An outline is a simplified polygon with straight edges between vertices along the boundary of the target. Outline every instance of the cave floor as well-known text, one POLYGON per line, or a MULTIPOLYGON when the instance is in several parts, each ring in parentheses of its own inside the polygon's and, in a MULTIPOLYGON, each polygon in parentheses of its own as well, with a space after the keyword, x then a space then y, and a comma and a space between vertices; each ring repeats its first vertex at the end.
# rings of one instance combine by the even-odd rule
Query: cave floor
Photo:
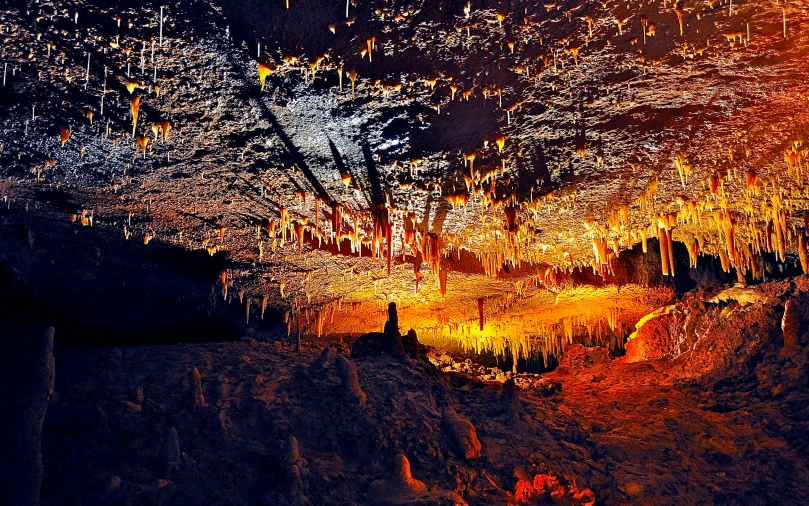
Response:
MULTIPOLYGON (((364 494, 371 482, 383 476, 397 453, 408 455, 414 477, 448 496, 409 504, 454 504, 460 497, 469 504, 503 504, 522 503, 587 504, 585 499, 539 497, 525 491, 534 475, 555 475, 572 490, 590 488, 599 504, 774 504, 800 504, 806 500, 806 449, 797 433, 806 429, 806 388, 766 399, 742 382, 732 389, 684 380, 676 362, 608 363, 585 367, 562 367, 543 377, 562 391, 520 390, 518 403, 504 401, 500 382, 483 382, 463 374, 440 372, 422 360, 398 361, 383 355, 355 359, 360 386, 367 396, 366 406, 356 407, 346 400, 333 364, 320 371, 313 365, 322 347, 305 344, 298 352, 291 344, 245 342, 215 344, 202 343, 119 348, 64 345, 56 348, 58 398, 51 401, 43 432, 44 463, 43 504, 195 504, 361 504, 379 501, 364 494), (442 425, 441 406, 451 406, 473 423, 482 446, 480 458, 464 459, 442 425), (305 465, 301 487, 292 499, 284 495, 283 443, 290 433, 297 438, 305 465), (177 429, 182 462, 166 464, 161 457, 164 435, 171 426, 177 429), (193 407, 191 369, 200 373, 206 405, 193 407), (120 486, 105 492, 112 476, 121 477, 120 486)), ((332 355, 347 351, 337 344, 332 355)))

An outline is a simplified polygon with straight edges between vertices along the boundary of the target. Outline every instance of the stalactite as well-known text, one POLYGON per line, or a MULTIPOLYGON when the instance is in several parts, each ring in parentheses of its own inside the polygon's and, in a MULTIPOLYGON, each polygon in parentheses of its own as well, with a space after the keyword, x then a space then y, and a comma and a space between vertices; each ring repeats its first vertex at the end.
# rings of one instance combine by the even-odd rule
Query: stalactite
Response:
POLYGON ((479 327, 480 331, 483 331, 484 327, 484 300, 483 298, 479 298, 478 297, 477 302, 479 317, 479 327))

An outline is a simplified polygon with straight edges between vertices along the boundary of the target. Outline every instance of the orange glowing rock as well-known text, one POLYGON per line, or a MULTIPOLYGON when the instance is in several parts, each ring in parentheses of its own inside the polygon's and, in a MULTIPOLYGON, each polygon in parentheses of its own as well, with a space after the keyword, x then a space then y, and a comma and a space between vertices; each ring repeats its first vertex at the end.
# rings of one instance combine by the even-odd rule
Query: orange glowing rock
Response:
POLYGON ((64 147, 64 146, 68 141, 70 137, 71 133, 70 129, 66 127, 60 127, 60 134, 61 146, 64 147))
POLYGON ((227 270, 224 270, 220 271, 220 281, 222 286, 223 292, 223 299, 227 299, 228 286, 227 279, 228 275, 228 271, 227 270))
POLYGON ((159 123, 160 128, 162 132, 164 141, 168 141, 167 140, 169 136, 169 132, 171 131, 172 127, 171 123, 167 120, 164 120, 159 123))
POLYGON ((332 213, 332 236, 336 239, 340 236, 342 224, 342 206, 338 203, 334 202, 331 207, 332 213))
POLYGON ((680 36, 683 36, 683 19, 684 13, 683 8, 678 6, 675 9, 676 14, 678 18, 679 26, 680 36))
POLYGON ((756 172, 752 170, 745 170, 745 186, 747 190, 752 190, 756 187, 757 176, 756 172))
POLYGON ((93 123, 93 111, 89 110, 85 110, 85 115, 88 119, 91 126, 93 123))
POLYGON ((474 180, 474 162, 476 157, 476 153, 472 151, 472 153, 465 155, 465 162, 469 163, 470 171, 471 175, 474 180))
POLYGON ((618 27, 620 36, 621 35, 623 35, 623 27, 629 20, 629 18, 625 18, 623 19, 616 19, 616 23, 618 27))
POLYGON ((366 40, 367 52, 369 56, 369 62, 372 62, 372 49, 375 48, 375 37, 371 37, 367 39, 366 40))
POLYGON ((132 135, 134 136, 136 131, 136 127, 139 113, 139 108, 141 104, 141 100, 139 96, 131 98, 130 105, 130 110, 132 115, 133 123, 133 131, 132 135))
POLYGON ((390 277, 392 258, 393 254, 392 233, 392 226, 389 221, 385 223, 385 233, 387 252, 387 276, 390 277))
POLYGON ((574 62, 577 67, 578 63, 578 57, 580 49, 580 46, 575 46, 568 48, 566 51, 572 55, 574 59, 574 62))
POLYGON ((302 252, 302 247, 304 239, 305 224, 299 222, 294 224, 294 231, 297 238, 298 246, 298 255, 300 256, 302 252))
POLYGON ((689 177, 692 170, 692 166, 687 160, 683 153, 678 153, 675 158, 674 162, 679 174, 682 186, 685 190, 689 177))
POLYGON ((442 267, 438 270, 439 291, 442 297, 446 294, 447 286, 447 278, 448 272, 446 268, 442 267))
POLYGON ((355 90, 355 85, 357 77, 357 73, 356 70, 351 69, 353 70, 348 71, 348 75, 352 85, 352 94, 355 90))
POLYGON ((504 213, 506 218, 507 230, 512 233, 517 230, 517 209, 514 207, 508 207, 504 209, 504 213))
POLYGON ((149 143, 149 138, 145 136, 138 136, 136 139, 139 145, 140 145, 143 152, 144 158, 146 157, 146 150, 149 143))
POLYGON ((505 137, 503 136, 499 136, 495 141, 499 151, 501 154, 503 150, 505 145, 505 137))
POLYGON ((712 174, 709 178, 709 184, 710 192, 715 195, 719 194, 718 193, 719 185, 719 178, 717 174, 712 174))
POLYGON ((642 26, 643 30, 643 34, 644 46, 646 43, 646 30, 648 23, 648 17, 644 15, 643 14, 640 18, 640 22, 642 26))
POLYGON ((258 64, 258 73, 261 85, 261 90, 263 91, 265 87, 266 77, 275 71, 274 65, 273 67, 272 64, 258 64))
POLYGON ((126 87, 129 93, 131 94, 139 87, 138 83, 132 82, 130 82, 126 84, 126 87))
POLYGON ((469 198, 467 194, 463 193, 458 193, 460 194, 449 195, 444 198, 448 201, 453 205, 453 210, 456 211, 462 204, 466 208, 469 198))

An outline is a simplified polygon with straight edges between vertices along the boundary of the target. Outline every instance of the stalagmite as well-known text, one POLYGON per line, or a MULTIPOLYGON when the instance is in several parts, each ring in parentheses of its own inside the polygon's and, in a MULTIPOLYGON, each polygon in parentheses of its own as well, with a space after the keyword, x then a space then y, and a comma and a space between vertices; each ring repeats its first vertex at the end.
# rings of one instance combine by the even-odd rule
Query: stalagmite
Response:
POLYGON ((7 474, 3 477, 11 481, 5 482, 6 490, 0 491, 0 499, 9 499, 9 504, 28 505, 38 505, 40 501, 40 492, 43 476, 42 445, 42 428, 49 402, 54 392, 55 366, 53 351, 54 327, 49 327, 39 339, 32 339, 34 352, 30 363, 26 362, 21 370, 26 375, 5 386, 17 389, 18 395, 12 402, 3 406, 3 421, 5 433, 2 440, 5 444, 3 450, 6 454, 3 463, 10 465, 5 470, 7 474))
POLYGON ((451 407, 446 407, 442 413, 442 426, 448 433, 459 453, 466 459, 473 459, 481 456, 482 447, 472 423, 467 419, 462 417, 451 407))
POLYGON ((788 299, 785 304, 783 318, 782 316, 781 326, 784 344, 784 346, 792 347, 798 345, 801 329, 801 321, 800 310, 797 303, 792 299, 788 299))
POLYGON ((181 461, 181 452, 177 430, 173 426, 166 429, 163 435, 163 440, 160 448, 159 455, 160 460, 163 464, 178 463, 181 461))
POLYGON ((338 355, 335 360, 336 367, 341 380, 344 393, 351 403, 359 407, 365 406, 367 399, 366 395, 362 390, 359 384, 357 370, 355 364, 342 355, 338 355))
POLYGON ((399 454, 395 457, 391 471, 382 478, 371 483, 366 493, 366 497, 374 503, 383 502, 388 502, 397 503, 408 500, 419 494, 427 492, 427 488, 424 483, 412 477, 411 472, 410 463, 404 454, 399 454))
POLYGON ((192 408, 201 408, 206 406, 205 397, 204 397, 200 374, 197 368, 193 367, 190 373, 191 404, 192 408))
POLYGON ((503 385, 498 404, 502 407, 502 412, 505 416, 507 425, 519 424, 522 413, 522 404, 520 398, 520 392, 513 378, 509 378, 503 385))

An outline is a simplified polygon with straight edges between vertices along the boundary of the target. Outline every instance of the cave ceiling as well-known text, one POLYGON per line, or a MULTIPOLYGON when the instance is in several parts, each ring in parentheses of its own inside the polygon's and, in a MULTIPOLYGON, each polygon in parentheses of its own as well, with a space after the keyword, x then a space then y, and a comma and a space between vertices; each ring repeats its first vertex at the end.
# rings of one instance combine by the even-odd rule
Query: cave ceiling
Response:
POLYGON ((597 336, 615 333, 668 298, 669 288, 574 287, 568 280, 574 269, 595 279, 614 279, 622 253, 659 249, 653 265, 660 275, 673 274, 673 245, 684 244, 693 266, 704 253, 720 258, 723 268, 760 276, 762 253, 805 267, 806 146, 809 105, 807 2, 709 1, 421 1, 351 0, 347 2, 222 0, 153 2, 65 1, 3 2, 0 17, 2 86, 0 90, 0 194, 5 204, 80 228, 108 230, 148 248, 163 244, 220 257, 224 268, 209 283, 257 320, 267 306, 287 312, 287 322, 311 334, 356 332, 383 326, 387 302, 399 303, 401 323, 435 339, 454 339, 471 348, 498 348, 517 338, 527 354, 548 333, 570 335, 574 324, 597 336))

